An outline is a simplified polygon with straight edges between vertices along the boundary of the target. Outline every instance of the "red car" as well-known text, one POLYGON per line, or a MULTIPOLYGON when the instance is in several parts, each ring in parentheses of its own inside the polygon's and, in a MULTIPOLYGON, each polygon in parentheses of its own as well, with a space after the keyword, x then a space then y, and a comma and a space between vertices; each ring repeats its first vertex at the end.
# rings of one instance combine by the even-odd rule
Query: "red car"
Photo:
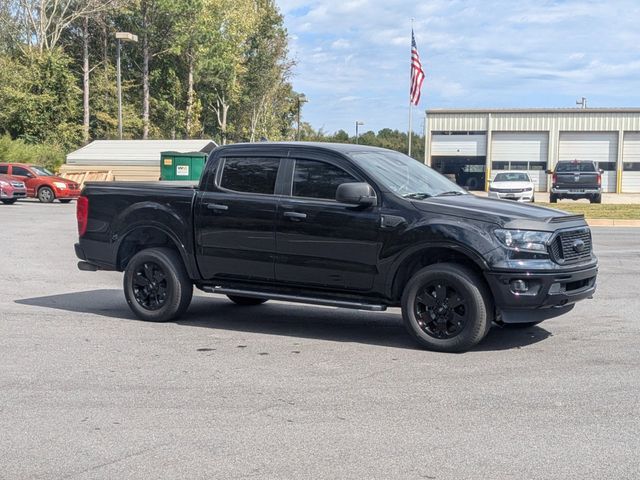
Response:
POLYGON ((4 204, 13 204, 20 198, 25 198, 27 194, 26 186, 23 182, 9 176, 0 174, 0 201, 4 204))
POLYGON ((0 174, 5 174, 11 176, 16 180, 24 182, 26 185, 28 197, 38 198, 42 203, 50 203, 57 199, 62 203, 68 203, 72 200, 80 197, 80 189, 77 183, 56 176, 46 168, 27 164, 9 163, 0 163, 0 174))

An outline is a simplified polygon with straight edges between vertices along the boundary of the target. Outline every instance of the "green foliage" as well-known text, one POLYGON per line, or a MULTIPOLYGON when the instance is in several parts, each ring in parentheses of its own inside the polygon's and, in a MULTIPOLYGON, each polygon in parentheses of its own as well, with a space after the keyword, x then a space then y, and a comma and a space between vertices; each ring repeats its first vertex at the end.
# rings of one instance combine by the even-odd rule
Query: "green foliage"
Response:
POLYGON ((0 161, 5 162, 28 163, 44 166, 53 171, 57 170, 64 162, 65 156, 65 151, 60 145, 52 144, 29 144, 22 140, 12 140, 9 135, 4 135, 0 137, 0 161))
MULTIPOLYGON (((116 31, 126 31, 138 34, 138 43, 123 42, 121 50, 123 130, 125 138, 140 138, 147 129, 149 138, 213 138, 219 142, 256 141, 263 137, 273 140, 288 140, 296 137, 299 94, 293 90, 289 80, 293 63, 288 56, 288 36, 281 13, 273 0, 90 0, 70 3, 64 11, 56 10, 54 0, 40 2, 0 1, 0 103, 0 134, 10 135, 2 140, 6 153, 26 161, 37 161, 52 166, 60 161, 60 152, 72 150, 82 142, 85 111, 87 115, 89 140, 118 138, 118 109, 116 85, 116 31), (84 109, 83 94, 86 74, 88 78, 88 107, 84 109), (143 110, 148 98, 149 122, 143 126, 143 110), (33 32, 32 18, 47 19, 33 32), (146 77, 144 66, 148 60, 149 69, 146 77), (148 83, 148 97, 142 86, 148 83)), ((407 134, 384 128, 377 133, 363 132, 358 142, 406 152, 407 134)), ((330 136, 303 123, 300 139, 342 142, 356 142, 345 130, 330 136)), ((414 136, 413 157, 422 159, 424 144, 422 137, 414 136)))
POLYGON ((9 134, 14 138, 22 138, 30 142, 55 143, 68 148, 78 144, 80 139, 80 126, 77 121, 79 113, 80 99, 81 92, 77 85, 70 69, 70 59, 58 50, 28 55, 18 54, 13 57, 5 55, 0 57, 0 124, 0 132, 9 134))

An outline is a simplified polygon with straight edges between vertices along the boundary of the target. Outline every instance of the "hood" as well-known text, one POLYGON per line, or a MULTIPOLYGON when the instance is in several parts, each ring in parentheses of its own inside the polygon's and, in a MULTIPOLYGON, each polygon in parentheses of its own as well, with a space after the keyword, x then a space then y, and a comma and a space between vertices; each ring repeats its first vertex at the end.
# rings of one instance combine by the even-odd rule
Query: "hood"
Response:
POLYGON ((490 186, 494 188, 509 189, 518 189, 533 188, 533 182, 519 181, 512 181, 510 182, 491 182, 490 186))
POLYGON ((419 200, 412 200, 413 205, 420 211, 435 213, 441 215, 449 215, 472 220, 495 224, 505 228, 526 229, 549 231, 553 231, 559 228, 563 228, 586 225, 583 215, 573 215, 563 211, 544 207, 481 197, 471 194, 467 195, 435 197, 419 200))

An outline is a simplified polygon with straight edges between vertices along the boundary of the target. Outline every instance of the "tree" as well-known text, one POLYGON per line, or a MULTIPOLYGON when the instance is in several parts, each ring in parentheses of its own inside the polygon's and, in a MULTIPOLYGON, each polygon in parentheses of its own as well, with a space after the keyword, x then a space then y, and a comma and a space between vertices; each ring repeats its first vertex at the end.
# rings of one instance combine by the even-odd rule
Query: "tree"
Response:
POLYGON ((98 14, 113 7, 117 0, 4 0, 5 9, 10 13, 4 17, 0 17, 10 29, 16 43, 21 46, 25 45, 30 48, 34 48, 40 52, 54 50, 58 45, 64 33, 70 26, 83 18, 98 14))

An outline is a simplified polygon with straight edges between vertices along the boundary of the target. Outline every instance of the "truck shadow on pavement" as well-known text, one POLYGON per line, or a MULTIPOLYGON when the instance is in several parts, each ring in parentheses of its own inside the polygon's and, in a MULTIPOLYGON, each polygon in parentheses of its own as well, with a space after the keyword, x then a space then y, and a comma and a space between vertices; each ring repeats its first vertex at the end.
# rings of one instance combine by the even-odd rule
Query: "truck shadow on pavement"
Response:
MULTIPOLYGON (((186 314, 174 324, 185 326, 332 341, 356 343, 410 349, 419 349, 404 329, 399 310, 384 312, 369 312, 295 304, 286 304, 272 301, 258 306, 237 306, 223 297, 208 297, 196 296, 186 314)), ((16 304, 46 308, 78 313, 85 313, 127 321, 138 321, 128 307, 121 290, 103 289, 15 300, 16 304)), ((539 326, 516 330, 509 330, 494 326, 481 344, 472 351, 492 351, 522 348, 540 342, 552 334, 539 326)))

